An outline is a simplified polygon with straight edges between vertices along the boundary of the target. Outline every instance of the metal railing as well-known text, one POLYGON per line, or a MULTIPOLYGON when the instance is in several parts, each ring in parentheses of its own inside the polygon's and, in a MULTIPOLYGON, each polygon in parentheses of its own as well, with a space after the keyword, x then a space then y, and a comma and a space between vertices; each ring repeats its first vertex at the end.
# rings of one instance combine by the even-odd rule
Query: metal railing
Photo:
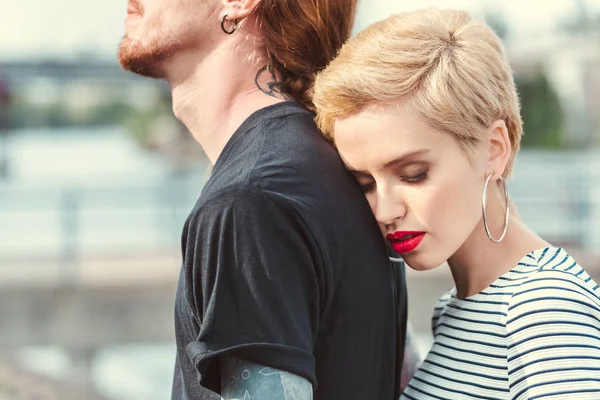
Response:
POLYGON ((115 254, 128 256, 149 252, 177 251, 184 222, 201 190, 202 184, 197 176, 175 179, 166 182, 150 184, 82 187, 0 187, 0 268, 15 261, 36 263, 51 259, 60 264, 65 279, 76 280, 78 265, 82 257, 98 256, 115 254))
MULTIPOLYGON (((0 186, 0 268, 4 260, 25 259, 37 260, 51 258, 56 259, 67 268, 75 270, 81 255, 98 254, 133 254, 164 249, 173 251, 179 248, 182 225, 201 191, 204 177, 196 174, 171 179, 167 181, 133 185, 113 185, 80 187, 36 187, 0 186)), ((582 159, 581 155, 564 155, 558 162, 555 155, 547 159, 534 154, 524 157, 517 166, 516 177, 509 181, 509 189, 522 217, 529 226, 548 240, 570 244, 595 252, 600 245, 600 168, 595 169, 590 160, 582 159)))

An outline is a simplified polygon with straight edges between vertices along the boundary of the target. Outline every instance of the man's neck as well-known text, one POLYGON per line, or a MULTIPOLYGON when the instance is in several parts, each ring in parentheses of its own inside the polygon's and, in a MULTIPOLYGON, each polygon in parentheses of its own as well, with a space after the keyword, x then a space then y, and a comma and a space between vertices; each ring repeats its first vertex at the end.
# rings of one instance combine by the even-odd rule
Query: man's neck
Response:
POLYGON ((279 94, 268 95, 264 89, 269 82, 274 80, 271 74, 262 73, 257 75, 264 65, 258 62, 255 57, 240 58, 240 46, 229 45, 228 47, 215 49, 209 56, 204 58, 192 53, 182 54, 169 60, 167 77, 172 89, 173 110, 175 115, 188 129, 207 155, 210 162, 214 165, 227 143, 241 124, 254 112, 264 107, 286 100, 279 94), (259 88, 256 84, 257 77, 263 89, 259 88))

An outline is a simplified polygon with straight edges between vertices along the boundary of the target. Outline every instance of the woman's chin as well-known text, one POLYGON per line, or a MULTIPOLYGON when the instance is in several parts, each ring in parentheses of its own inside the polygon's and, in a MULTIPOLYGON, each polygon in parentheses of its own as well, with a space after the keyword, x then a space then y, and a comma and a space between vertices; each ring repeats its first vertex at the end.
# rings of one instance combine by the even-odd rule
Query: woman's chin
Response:
POLYGON ((403 258, 406 263, 412 270, 419 271, 428 271, 436 268, 441 265, 445 264, 445 260, 426 260, 423 254, 414 253, 404 254, 403 258))

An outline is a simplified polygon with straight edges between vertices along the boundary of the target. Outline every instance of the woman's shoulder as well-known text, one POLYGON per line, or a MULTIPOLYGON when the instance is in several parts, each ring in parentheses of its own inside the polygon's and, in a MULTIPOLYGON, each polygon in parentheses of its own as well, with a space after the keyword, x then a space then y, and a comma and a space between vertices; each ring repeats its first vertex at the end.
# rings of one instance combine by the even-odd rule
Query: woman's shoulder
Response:
POLYGON ((530 258, 532 269, 520 281, 510 297, 508 306, 507 323, 508 331, 521 329, 532 323, 550 323, 554 321, 558 321, 583 319, 587 321, 592 320, 594 325, 598 325, 600 321, 600 289, 598 285, 578 263, 563 248, 547 248, 533 252, 530 258))
POLYGON ((600 365, 600 291, 597 284, 565 250, 560 248, 548 248, 533 252, 527 261, 532 263, 532 271, 526 274, 516 287, 509 300, 505 334, 511 398, 538 398, 562 394, 561 398, 587 398, 600 392, 600 381, 597 376, 600 365))
POLYGON ((533 298, 552 294, 566 296, 576 293, 588 296, 594 301, 600 301, 600 287, 565 249, 558 247, 548 247, 531 252, 519 264, 520 268, 514 271, 521 272, 520 279, 515 279, 517 285, 511 297, 511 303, 514 303, 516 298, 533 298))

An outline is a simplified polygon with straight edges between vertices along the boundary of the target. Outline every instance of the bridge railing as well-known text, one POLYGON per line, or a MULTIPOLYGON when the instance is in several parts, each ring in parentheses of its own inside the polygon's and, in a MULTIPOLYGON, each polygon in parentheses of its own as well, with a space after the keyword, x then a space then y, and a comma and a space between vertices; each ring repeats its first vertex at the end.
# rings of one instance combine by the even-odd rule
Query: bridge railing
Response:
POLYGON ((171 252, 177 251, 184 222, 201 190, 202 184, 195 178, 175 179, 166 182, 153 184, 82 187, 78 186, 52 187, 26 187, 0 186, 0 268, 16 262, 20 264, 41 265, 50 260, 62 267, 64 276, 77 276, 76 270, 82 258, 122 255, 126 257, 146 252, 150 253, 171 252))
MULTIPOLYGON (((30 186, 0 185, 0 268, 11 260, 57 260, 65 268, 75 268, 82 257, 116 254, 126 255, 165 251, 174 252, 179 250, 181 229, 202 188, 204 176, 192 175, 152 183, 76 186, 30 186)), ((600 169, 580 155, 542 156, 534 154, 524 154, 517 165, 515 177, 509 181, 509 189, 522 217, 529 226, 548 240, 562 244, 566 243, 593 252, 600 250, 600 169)))

